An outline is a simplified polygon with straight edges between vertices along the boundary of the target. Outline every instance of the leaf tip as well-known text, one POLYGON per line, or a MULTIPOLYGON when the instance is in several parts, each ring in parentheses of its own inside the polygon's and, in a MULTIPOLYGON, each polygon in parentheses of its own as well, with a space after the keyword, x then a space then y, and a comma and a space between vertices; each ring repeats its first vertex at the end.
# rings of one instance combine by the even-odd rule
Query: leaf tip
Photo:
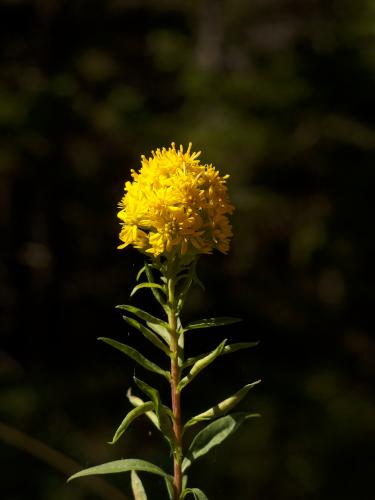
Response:
POLYGON ((70 483, 71 481, 75 479, 78 473, 76 473, 72 475, 68 478, 67 477, 66 483, 70 483))
POLYGON ((117 310, 123 310, 128 311, 131 306, 120 304, 121 305, 116 305, 115 308, 117 310))
POLYGON ((263 416, 259 413, 254 413, 247 415, 245 418, 246 420, 250 418, 260 418, 263 416))

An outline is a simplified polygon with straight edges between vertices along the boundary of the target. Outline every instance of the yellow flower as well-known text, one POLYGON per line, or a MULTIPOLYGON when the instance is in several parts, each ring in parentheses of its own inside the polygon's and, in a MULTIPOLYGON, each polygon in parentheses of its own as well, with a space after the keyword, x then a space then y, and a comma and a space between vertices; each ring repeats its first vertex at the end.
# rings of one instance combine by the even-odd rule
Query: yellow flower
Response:
POLYGON ((228 217, 235 209, 229 200, 226 183, 228 175, 223 176, 211 165, 202 165, 199 160, 200 152, 191 152, 191 142, 185 152, 182 145, 178 150, 173 142, 169 148, 158 149, 148 158, 141 156, 141 168, 138 173, 132 169, 133 182, 125 182, 125 193, 120 203, 120 211, 118 215, 122 222, 120 237, 122 243, 118 248, 122 248, 131 245, 143 252, 155 257, 166 256, 176 252, 180 255, 194 255, 211 253, 214 248, 226 254, 229 249, 229 244, 232 233, 228 217))

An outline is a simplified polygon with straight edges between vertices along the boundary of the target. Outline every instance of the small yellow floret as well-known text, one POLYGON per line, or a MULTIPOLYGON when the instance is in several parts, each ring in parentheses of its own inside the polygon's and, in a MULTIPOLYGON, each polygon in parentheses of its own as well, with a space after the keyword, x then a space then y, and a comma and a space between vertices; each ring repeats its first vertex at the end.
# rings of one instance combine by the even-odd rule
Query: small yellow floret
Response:
POLYGON ((191 152, 191 142, 185 152, 182 145, 178 150, 173 142, 168 149, 164 148, 153 151, 151 158, 141 157, 142 166, 139 172, 131 171, 133 182, 125 182, 125 194, 120 203, 120 211, 118 215, 122 222, 120 237, 122 244, 117 248, 123 248, 130 245, 153 257, 166 256, 176 251, 181 255, 189 254, 193 255, 211 253, 214 248, 227 254, 232 233, 228 217, 233 212, 234 208, 229 199, 226 185, 227 175, 221 177, 218 171, 211 165, 202 165, 199 160, 200 152, 191 152))

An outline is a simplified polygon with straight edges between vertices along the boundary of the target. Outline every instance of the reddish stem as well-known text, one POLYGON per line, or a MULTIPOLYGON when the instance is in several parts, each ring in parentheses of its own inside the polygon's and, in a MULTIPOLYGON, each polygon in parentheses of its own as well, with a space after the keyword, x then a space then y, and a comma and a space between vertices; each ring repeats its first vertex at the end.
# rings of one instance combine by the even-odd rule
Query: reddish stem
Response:
POLYGON ((180 391, 178 390, 178 386, 180 379, 181 372, 179 364, 179 351, 177 325, 177 317, 175 309, 174 288, 174 280, 170 278, 168 285, 168 298, 169 305, 168 320, 171 338, 171 349, 172 353, 171 362, 171 394, 173 417, 173 427, 176 443, 176 449, 174 453, 174 482, 173 486, 174 490, 174 495, 173 500, 179 500, 182 490, 182 470, 181 466, 182 458, 182 436, 181 413, 180 391))
POLYGON ((174 454, 174 500, 178 500, 180 497, 182 489, 181 453, 182 439, 181 418, 181 414, 180 393, 177 389, 179 378, 179 368, 176 360, 172 360, 171 367, 171 374, 172 376, 171 385, 172 407, 174 419, 173 426, 175 436, 178 449, 174 454))

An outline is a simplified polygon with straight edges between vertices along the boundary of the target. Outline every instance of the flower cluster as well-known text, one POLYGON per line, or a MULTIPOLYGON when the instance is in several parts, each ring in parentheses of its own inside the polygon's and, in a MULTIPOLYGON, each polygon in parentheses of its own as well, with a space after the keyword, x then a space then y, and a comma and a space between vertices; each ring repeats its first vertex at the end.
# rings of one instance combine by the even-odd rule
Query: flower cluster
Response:
POLYGON ((132 170, 133 182, 125 182, 125 194, 120 203, 121 211, 117 214, 123 223, 119 238, 123 243, 117 248, 122 248, 131 245, 145 253, 157 257, 177 252, 181 255, 189 254, 193 255, 211 253, 214 248, 226 254, 229 248, 229 243, 232 232, 228 217, 234 209, 229 200, 226 183, 228 175, 220 176, 218 171, 211 165, 202 165, 199 160, 200 152, 191 152, 191 142, 185 153, 182 146, 177 150, 173 142, 168 149, 164 148, 152 152, 152 157, 141 156, 142 166, 139 172, 132 170))

